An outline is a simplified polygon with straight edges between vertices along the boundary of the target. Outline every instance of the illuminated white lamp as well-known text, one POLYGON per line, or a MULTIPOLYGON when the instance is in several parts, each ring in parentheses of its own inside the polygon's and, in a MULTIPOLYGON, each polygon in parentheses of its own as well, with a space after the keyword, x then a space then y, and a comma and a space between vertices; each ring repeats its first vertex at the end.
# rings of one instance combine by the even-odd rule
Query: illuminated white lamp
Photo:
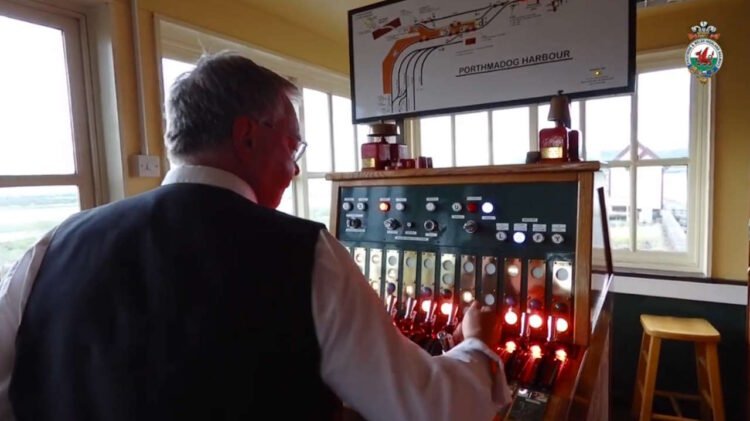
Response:
POLYGON ((537 314, 534 314, 529 317, 529 324, 532 328, 537 329, 541 327, 543 323, 543 320, 541 316, 537 314))
POLYGON ((421 307, 423 312, 427 313, 430 311, 432 303, 431 300, 425 300, 424 302, 423 300, 421 307))
POLYGON ((508 310, 504 317, 505 322, 509 325, 514 325, 517 323, 518 319, 518 315, 514 312, 512 310, 508 310))
POLYGON ((452 310, 452 303, 442 303, 440 309, 442 314, 446 315, 450 315, 452 310))

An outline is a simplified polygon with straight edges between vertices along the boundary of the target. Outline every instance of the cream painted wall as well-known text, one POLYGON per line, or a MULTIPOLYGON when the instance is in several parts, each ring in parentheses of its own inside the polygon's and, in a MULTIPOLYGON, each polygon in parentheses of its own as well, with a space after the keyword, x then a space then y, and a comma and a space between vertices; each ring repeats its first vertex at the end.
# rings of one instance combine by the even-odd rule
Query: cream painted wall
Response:
POLYGON ((694 0, 685 3, 640 10, 637 24, 637 50, 641 51, 678 46, 687 46, 690 27, 704 20, 717 27, 720 37, 718 41, 724 53, 723 66, 715 77, 716 98, 715 109, 713 204, 712 277, 741 281, 747 280, 748 252, 747 222, 750 211, 750 133, 747 126, 750 122, 750 55, 747 48, 750 43, 750 0, 694 0))
MULTIPOLYGON (((750 41, 750 26, 746 21, 750 14, 750 0, 693 0, 685 3, 639 10, 637 33, 637 49, 641 51, 687 45, 689 27, 701 20, 707 20, 718 27, 725 56, 724 65, 716 77, 716 105, 714 163, 712 263, 712 277, 745 282, 748 255, 747 220, 750 213, 750 143, 745 126, 748 122, 750 106, 750 77, 746 75, 750 65, 747 46, 750 41)), ((146 91, 147 130, 151 152, 163 156, 158 80, 153 19, 155 13, 263 48, 340 72, 348 73, 348 54, 346 43, 334 43, 309 31, 299 29, 279 18, 251 8, 245 4, 228 0, 141 0, 139 14, 143 82, 146 91)), ((123 160, 140 150, 135 70, 129 2, 125 0, 114 0, 110 3, 117 90, 121 129, 123 160)), ((126 176, 124 180, 126 196, 145 191, 158 185, 159 180, 126 176)))

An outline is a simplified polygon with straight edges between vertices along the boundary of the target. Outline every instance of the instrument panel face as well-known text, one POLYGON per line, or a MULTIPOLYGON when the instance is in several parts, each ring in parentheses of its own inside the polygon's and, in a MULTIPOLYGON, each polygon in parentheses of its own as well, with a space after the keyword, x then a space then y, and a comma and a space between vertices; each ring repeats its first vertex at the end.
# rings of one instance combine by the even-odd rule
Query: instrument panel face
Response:
POLYGON ((541 256, 550 253, 574 253, 577 215, 577 184, 573 182, 544 183, 444 185, 341 187, 338 212, 337 237, 344 243, 390 243, 402 248, 422 249, 440 247, 481 250, 492 250, 497 254, 524 258, 541 256))
POLYGON ((574 307, 576 244, 579 227, 579 181, 535 182, 496 183, 369 185, 339 187, 337 209, 333 210, 336 236, 351 253, 360 270, 382 300, 387 312, 402 333, 433 355, 438 355, 451 347, 451 335, 470 303, 476 300, 498 312, 502 325, 502 336, 496 350, 504 364, 507 379, 513 390, 514 400, 505 419, 543 419, 547 402, 559 375, 570 376, 567 360, 580 358, 580 349, 574 342, 573 331, 576 324, 574 307))

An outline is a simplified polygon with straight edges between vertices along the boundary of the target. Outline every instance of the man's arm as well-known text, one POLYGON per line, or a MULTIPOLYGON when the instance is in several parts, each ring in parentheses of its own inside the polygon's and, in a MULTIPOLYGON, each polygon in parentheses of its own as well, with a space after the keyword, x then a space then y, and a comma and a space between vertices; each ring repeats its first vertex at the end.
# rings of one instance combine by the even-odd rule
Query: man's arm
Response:
POLYGON ((12 421, 14 418, 8 395, 15 356, 15 342, 22 315, 44 255, 54 233, 53 229, 43 237, 14 264, 4 278, 0 280, 0 420, 12 421))
POLYGON ((323 379, 342 400, 370 421, 379 420, 491 420, 498 410, 509 402, 510 396, 502 368, 491 370, 491 362, 500 360, 480 339, 468 338, 442 356, 433 357, 403 335, 395 328, 383 305, 342 245, 328 231, 322 231, 316 250, 316 261, 313 273, 313 312, 322 355, 321 371, 323 379))

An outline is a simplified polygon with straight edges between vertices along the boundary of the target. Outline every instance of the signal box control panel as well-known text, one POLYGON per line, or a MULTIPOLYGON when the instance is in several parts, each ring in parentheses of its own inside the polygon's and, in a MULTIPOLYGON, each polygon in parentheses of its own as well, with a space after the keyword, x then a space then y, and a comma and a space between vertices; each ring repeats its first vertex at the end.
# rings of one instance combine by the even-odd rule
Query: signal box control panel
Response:
POLYGON ((505 364, 506 375, 514 390, 514 403, 504 418, 511 420, 545 419, 547 403, 554 396, 557 379, 561 376, 576 376, 571 363, 580 357, 590 331, 587 295, 589 288, 590 253, 582 253, 583 262, 577 262, 580 252, 591 248, 591 201, 581 201, 581 197, 594 195, 588 177, 582 185, 579 173, 546 174, 504 173, 496 166, 493 173, 474 176, 434 177, 442 170, 407 170, 414 173, 402 178, 392 174, 403 171, 382 172, 383 178, 364 173, 332 174, 333 190, 331 229, 348 250, 367 280, 383 301, 383 306, 402 333, 434 355, 444 352, 453 345, 451 334, 460 321, 466 307, 475 300, 496 310, 503 323, 502 338, 495 348, 505 364))

